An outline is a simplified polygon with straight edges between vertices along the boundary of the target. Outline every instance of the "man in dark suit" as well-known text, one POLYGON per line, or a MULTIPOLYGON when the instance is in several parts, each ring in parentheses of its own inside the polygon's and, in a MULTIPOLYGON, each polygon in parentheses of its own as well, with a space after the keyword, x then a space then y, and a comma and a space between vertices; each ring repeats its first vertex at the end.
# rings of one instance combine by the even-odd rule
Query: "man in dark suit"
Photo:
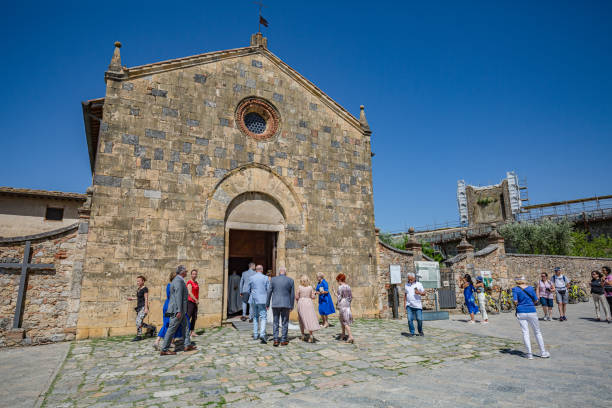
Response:
POLYGON ((281 320, 282 332, 280 344, 285 347, 288 343, 287 335, 290 311, 294 308, 295 297, 294 288, 294 280, 286 276, 286 267, 280 267, 278 276, 272 278, 268 289, 266 307, 272 306, 273 318, 273 332, 274 342, 273 344, 276 348, 279 344, 278 330, 279 332, 279 319, 281 320))
POLYGON ((168 329, 165 334, 161 350, 160 355, 174 355, 178 351, 187 351, 196 350, 195 346, 191 344, 189 326, 186 315, 188 298, 188 293, 185 281, 187 270, 182 264, 177 267, 177 274, 171 283, 170 292, 170 296, 166 316, 171 318, 168 329), (175 351, 170 351, 169 348, 171 340, 177 330, 181 325, 185 328, 184 349, 177 350, 175 346, 175 351))

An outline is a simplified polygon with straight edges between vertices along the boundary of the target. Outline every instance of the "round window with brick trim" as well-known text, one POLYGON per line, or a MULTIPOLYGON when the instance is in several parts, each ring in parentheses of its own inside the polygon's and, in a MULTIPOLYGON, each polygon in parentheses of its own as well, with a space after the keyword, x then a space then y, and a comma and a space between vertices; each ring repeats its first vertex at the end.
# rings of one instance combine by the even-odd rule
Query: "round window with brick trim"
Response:
POLYGON ((263 140, 271 138, 276 134, 280 127, 280 116, 276 108, 267 101, 259 98, 249 97, 240 102, 236 110, 236 122, 243 133, 257 140, 263 140))

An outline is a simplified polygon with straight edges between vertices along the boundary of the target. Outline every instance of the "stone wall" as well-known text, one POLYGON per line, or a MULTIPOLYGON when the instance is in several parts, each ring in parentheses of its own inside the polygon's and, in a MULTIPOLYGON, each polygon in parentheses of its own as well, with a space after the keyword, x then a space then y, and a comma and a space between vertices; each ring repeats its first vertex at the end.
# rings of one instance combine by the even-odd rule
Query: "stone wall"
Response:
POLYGON ((591 278, 591 272, 595 270, 600 271, 602 266, 608 266, 612 268, 612 259, 606 258, 593 258, 566 256, 544 255, 512 254, 506 254, 506 261, 509 278, 521 275, 525 275, 529 282, 536 282, 539 278, 541 272, 546 272, 551 276, 555 267, 560 267, 565 275, 570 279, 582 282, 587 288, 591 278))
POLYGON ((457 248, 460 254, 446 261, 447 265, 451 266, 456 275, 457 301, 458 307, 464 303, 463 291, 459 286, 459 278, 466 273, 470 274, 473 278, 478 275, 478 271, 487 270, 492 272, 493 282, 494 287, 505 289, 515 286, 514 279, 518 276, 525 276, 530 283, 534 284, 538 281, 541 272, 546 272, 551 276, 555 267, 561 267, 564 273, 568 278, 582 282, 586 288, 590 280, 590 273, 594 270, 601 270, 602 265, 612 266, 612 259, 604 258, 595 258, 549 255, 507 254, 504 248, 504 240, 494 229, 489 238, 489 245, 482 250, 474 252, 472 246, 464 239, 457 248))
MULTIPOLYGON (((24 303, 21 329, 12 330, 20 279, 20 270, 3 271, 0 275, 0 346, 25 345, 37 344, 67 340, 71 340, 75 338, 80 296, 80 288, 87 229, 86 223, 81 223, 81 228, 77 225, 61 233, 48 235, 43 238, 33 239, 31 244, 32 252, 32 263, 54 264, 55 271, 29 271, 24 303)), ((13 259, 13 262, 23 262, 25 241, 17 242, 0 242, 0 259, 13 259)))
MULTIPOLYGON (((380 318, 393 318, 393 313, 392 308, 393 304, 392 291, 392 287, 390 283, 390 265, 401 265, 402 283, 397 285, 398 293, 398 317, 402 318, 406 316, 404 305, 404 286, 407 281, 406 275, 410 272, 415 273, 414 261, 430 261, 422 253, 420 244, 412 245, 411 251, 402 250, 389 246, 378 240, 377 259, 378 270, 377 283, 379 302, 380 318)), ((433 309, 435 305, 434 289, 426 289, 427 295, 422 299, 424 309, 433 309)))
POLYGON ((227 222, 233 203, 254 192, 264 195, 280 208, 285 220, 278 230, 277 266, 285 265, 293 279, 307 273, 314 283, 316 272, 321 271, 330 277, 340 272, 346 273, 354 295, 353 313, 357 316, 372 316, 380 313, 376 284, 376 252, 372 192, 370 134, 359 121, 263 47, 248 47, 129 69, 116 65, 121 71, 108 80, 95 168, 91 224, 78 332, 80 338, 131 333, 135 332, 133 304, 125 300, 134 293, 134 278, 141 273, 147 277, 151 303, 150 322, 161 324, 167 274, 179 264, 200 270, 199 327, 221 324, 225 316, 228 234, 227 222), (274 107, 279 113, 279 132, 270 139, 262 140, 247 136, 236 122, 236 109, 248 97, 257 97, 274 107))

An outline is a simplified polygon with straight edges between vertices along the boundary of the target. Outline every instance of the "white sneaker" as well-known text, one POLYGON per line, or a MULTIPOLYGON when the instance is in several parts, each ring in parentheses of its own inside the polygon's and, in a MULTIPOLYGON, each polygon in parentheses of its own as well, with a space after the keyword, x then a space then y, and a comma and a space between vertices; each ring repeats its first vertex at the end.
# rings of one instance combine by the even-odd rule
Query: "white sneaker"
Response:
POLYGON ((543 358, 550 358, 550 353, 548 351, 544 351, 541 355, 540 357, 543 358))
POLYGON ((475 321, 471 320, 467 323, 471 324, 475 324, 475 321))
POLYGON ((526 357, 527 359, 532 360, 533 360, 533 355, 531 354, 527 354, 526 357))
POLYGON ((487 321, 483 321, 480 323, 484 325, 490 323, 487 321))

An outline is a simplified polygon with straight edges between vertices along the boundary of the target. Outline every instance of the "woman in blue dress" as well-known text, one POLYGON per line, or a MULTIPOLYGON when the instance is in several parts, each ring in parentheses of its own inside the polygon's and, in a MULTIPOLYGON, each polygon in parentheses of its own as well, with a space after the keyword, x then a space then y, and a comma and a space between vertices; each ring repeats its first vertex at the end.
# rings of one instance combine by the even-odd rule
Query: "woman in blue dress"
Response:
MULTIPOLYGON (((155 349, 159 349, 159 346, 167 331, 169 326, 170 318, 166 316, 170 295, 170 289, 172 281, 176 275, 176 271, 172 271, 169 276, 169 282, 166 287, 166 293, 167 297, 164 303, 162 311, 163 321, 163 327, 159 330, 157 339, 153 346, 155 349)), ((183 338, 183 328, 184 327, 180 326, 175 333, 174 338, 183 338)))
POLYGON ((319 304, 318 311, 322 318, 323 323, 323 327, 329 327, 328 315, 335 313, 335 310, 331 296, 329 293, 329 289, 328 284, 324 278, 324 274, 320 272, 317 273, 318 283, 316 287, 316 291, 319 297, 319 304))
POLYGON ((474 295, 475 291, 471 276, 467 273, 461 280, 461 287, 463 288, 464 292, 465 305, 467 306, 471 319, 468 323, 475 324, 475 315, 480 312, 476 304, 474 295))

